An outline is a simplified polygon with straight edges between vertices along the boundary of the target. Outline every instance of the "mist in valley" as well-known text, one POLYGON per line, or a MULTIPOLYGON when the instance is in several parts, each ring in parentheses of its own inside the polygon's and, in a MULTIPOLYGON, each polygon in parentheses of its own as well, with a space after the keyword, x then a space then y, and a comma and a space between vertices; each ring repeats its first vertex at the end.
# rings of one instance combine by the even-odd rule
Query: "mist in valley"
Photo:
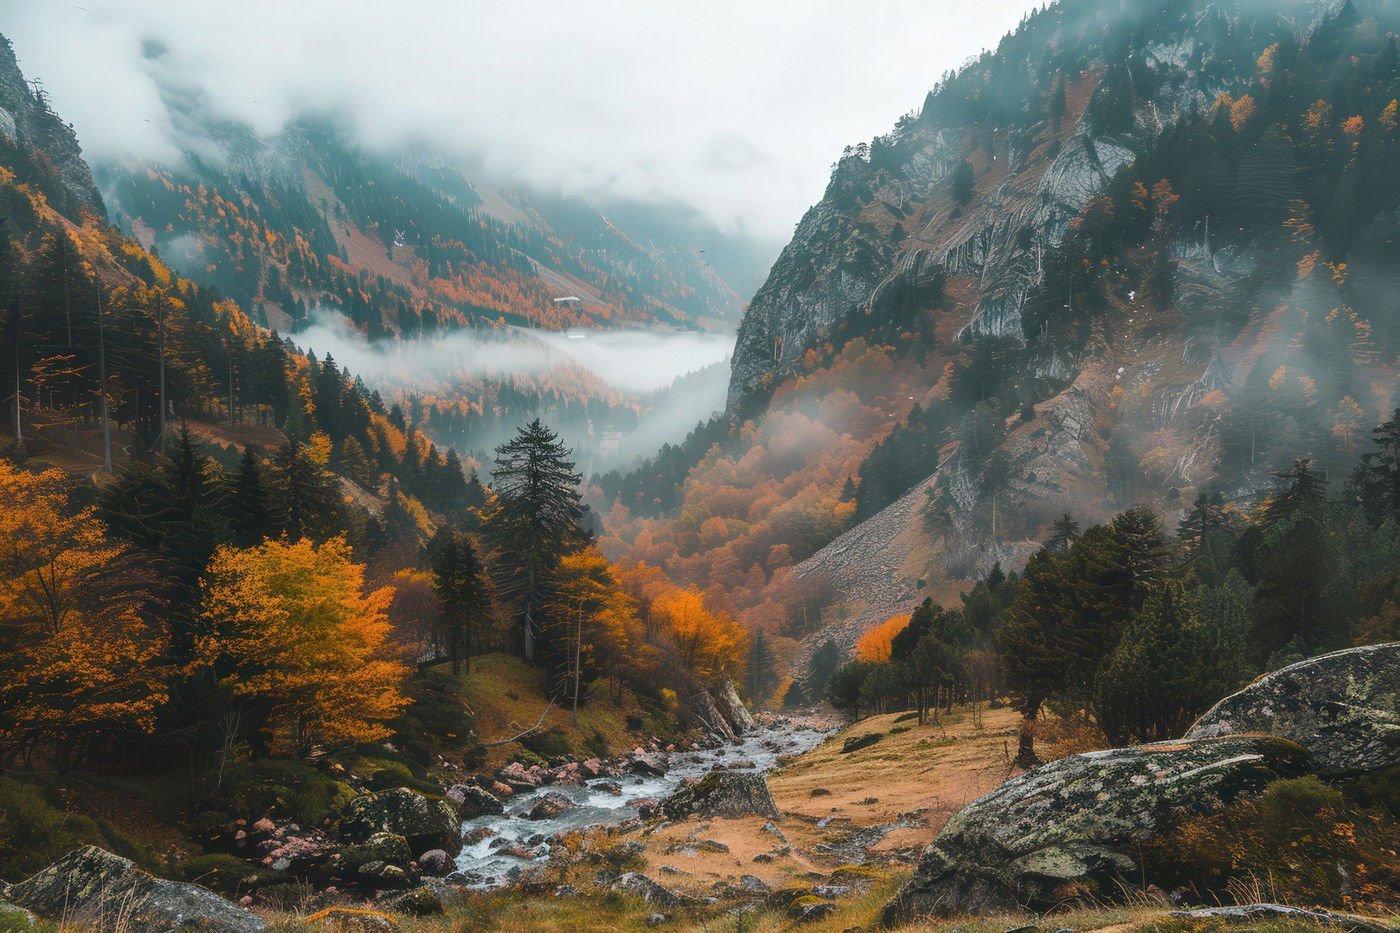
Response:
POLYGON ((585 476, 634 464, 667 443, 673 443, 724 406, 733 334, 650 330, 571 330, 563 332, 514 327, 491 330, 461 330, 424 338, 372 343, 335 310, 321 309, 311 315, 311 325, 289 335, 294 344, 323 361, 328 355, 382 397, 386 406, 400 405, 408 419, 438 441, 477 461, 488 472, 494 447, 511 438, 518 426, 538 417, 575 450, 577 464, 585 476))

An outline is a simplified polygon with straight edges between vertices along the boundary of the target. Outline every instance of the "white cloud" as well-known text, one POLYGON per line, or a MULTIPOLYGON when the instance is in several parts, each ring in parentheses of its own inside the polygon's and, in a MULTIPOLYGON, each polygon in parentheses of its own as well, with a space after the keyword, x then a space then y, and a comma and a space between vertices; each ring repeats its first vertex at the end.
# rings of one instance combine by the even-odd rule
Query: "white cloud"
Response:
POLYGON ((818 199, 841 147, 888 131, 900 114, 915 108, 941 73, 999 39, 1032 4, 1030 0, 889 0, 869 5, 840 0, 718 0, 688 4, 633 0, 505 4, 480 0, 295 0, 3 0, 5 30, 29 76, 42 79, 60 113, 73 122, 87 151, 99 156, 171 157, 170 134, 154 80, 158 69, 204 91, 217 110, 271 132, 304 107, 343 107, 369 142, 389 143, 416 136, 483 157, 492 169, 566 192, 641 199, 674 198, 693 204, 727 228, 784 240, 806 207, 818 199), (161 40, 170 49, 159 65, 141 56, 142 42, 161 40))

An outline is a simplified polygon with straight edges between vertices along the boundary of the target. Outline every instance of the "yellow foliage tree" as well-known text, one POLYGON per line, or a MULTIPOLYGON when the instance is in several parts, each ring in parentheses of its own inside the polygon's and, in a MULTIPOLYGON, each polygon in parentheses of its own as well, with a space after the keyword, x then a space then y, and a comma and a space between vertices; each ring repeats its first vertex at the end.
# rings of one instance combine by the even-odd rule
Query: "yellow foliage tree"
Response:
POLYGON ((148 587, 132 552, 105 539, 105 529, 92 508, 71 509, 63 473, 55 469, 37 474, 20 471, 0 459, 0 765, 17 754, 28 760, 36 747, 52 741, 59 768, 123 733, 150 733, 159 707, 167 698, 161 659, 167 633, 152 616, 148 587))
POLYGON ((711 612, 698 588, 691 587, 684 589, 668 589, 652 601, 651 610, 681 664, 702 683, 708 685, 726 676, 733 678, 741 676, 748 645, 748 634, 736 621, 721 613, 711 612))
POLYGON ((863 634, 855 644, 857 660, 876 663, 888 662, 891 658, 893 639, 907 627, 911 620, 911 615, 902 615, 890 618, 863 634))
POLYGON ((388 649, 390 626, 386 611, 394 595, 392 586, 365 592, 363 565, 355 564, 343 537, 318 545, 306 539, 291 542, 283 538, 245 549, 221 547, 210 562, 202 592, 195 665, 209 670, 234 697, 250 701, 249 706, 267 711, 264 727, 274 744, 305 755, 315 743, 341 744, 371 741, 389 734, 383 724, 407 704, 399 689, 408 669, 388 649))

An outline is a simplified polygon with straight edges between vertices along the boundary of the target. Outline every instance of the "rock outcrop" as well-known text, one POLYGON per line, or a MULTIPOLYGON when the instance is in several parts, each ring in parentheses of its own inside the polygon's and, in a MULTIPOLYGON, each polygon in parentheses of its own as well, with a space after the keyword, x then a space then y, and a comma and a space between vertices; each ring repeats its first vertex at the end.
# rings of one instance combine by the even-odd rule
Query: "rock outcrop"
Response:
POLYGON ((377 833, 391 833, 404 837, 413 852, 437 848, 454 855, 462 849, 460 828, 456 812, 448 801, 431 799, 406 788, 396 788, 363 795, 350 800, 339 819, 338 832, 346 841, 364 843, 377 833))
POLYGON ((1394 927, 1382 921, 1359 916, 1273 904, 1259 904, 1217 907, 1172 912, 1171 916, 1184 921, 1209 923, 1215 921, 1247 923, 1272 922, 1297 924, 1301 929, 1333 929, 1349 933, 1393 933, 1394 927))
POLYGON ((1351 776, 1400 764, 1400 643, 1352 648, 1305 660, 1260 677, 1249 686, 1216 704, 1187 732, 1187 739, 1246 733, 1264 733, 1287 739, 1307 748, 1319 773, 1329 777, 1351 776))
POLYGON ((1306 751, 1292 741, 1266 736, 1233 736, 1093 752, 1066 757, 1011 780, 957 812, 923 854, 913 877, 886 909, 885 921, 898 924, 925 914, 992 913, 1022 909, 1045 910, 1058 903, 1067 884, 1078 882, 1103 885, 1137 877, 1140 844, 1156 836, 1176 814, 1208 812, 1240 795, 1256 791, 1275 779, 1302 775, 1311 769, 1306 751))
POLYGON ((704 817, 734 817, 756 815, 775 820, 779 818, 779 813, 771 795, 765 778, 761 774, 718 770, 712 772, 694 784, 679 790, 662 803, 661 809, 667 818, 675 820, 683 819, 692 814, 704 817))
POLYGON ((740 698, 732 681, 726 678, 722 684, 711 692, 714 704, 736 735, 743 735, 756 729, 756 723, 749 711, 740 698))
POLYGON ((156 878, 125 859, 93 845, 72 851, 24 881, 10 886, 5 899, 47 920, 95 924, 105 929, 120 916, 123 928, 150 933, 194 929, 207 929, 239 933, 258 933, 268 926, 262 919, 201 886, 156 878))

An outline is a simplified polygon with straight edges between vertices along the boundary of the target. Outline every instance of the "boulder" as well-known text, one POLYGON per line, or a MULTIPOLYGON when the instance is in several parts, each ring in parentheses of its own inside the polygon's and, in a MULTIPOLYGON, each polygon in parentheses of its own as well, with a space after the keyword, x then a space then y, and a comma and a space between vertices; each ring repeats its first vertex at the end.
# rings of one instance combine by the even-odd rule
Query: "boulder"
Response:
POLYGON ((713 703, 736 735, 742 735, 755 730, 756 724, 751 714, 738 695, 732 680, 725 679, 720 686, 711 692, 713 703))
POLYGON ((643 874, 635 872, 628 872, 618 877, 610 886, 611 890, 640 897, 649 903, 662 908, 675 908, 681 905, 681 899, 673 892, 643 874))
POLYGON ((458 784, 448 790, 447 799, 458 806, 458 817, 462 820, 471 820, 487 815, 500 815, 504 813, 504 806, 500 799, 491 793, 479 787, 458 784))
POLYGON ((339 819, 338 832, 344 840, 354 843, 364 842, 376 833, 387 832, 403 836, 413 852, 437 848, 454 855, 461 851, 462 845, 459 821, 452 805, 444 800, 434 800, 406 788, 397 788, 357 796, 347 804, 339 819))
POLYGON ((537 800, 526 815, 527 819, 535 821, 553 819, 571 810, 575 809, 576 805, 570 798, 562 794, 550 792, 544 795, 537 800))
POLYGON ((1188 739, 1259 732, 1287 739, 1307 748, 1320 775, 1343 778, 1400 764, 1400 642, 1347 649, 1305 660, 1265 675, 1208 710, 1186 734, 1188 739))
POLYGON ((1311 770, 1307 752, 1293 742, 1266 736, 1235 736, 1189 742, 1183 741, 1084 753, 1060 759, 1013 779, 957 812, 923 853, 912 877, 885 909, 884 922, 897 925, 926 914, 999 913, 1025 909, 1041 913, 1059 904, 1064 887, 1077 881, 1109 891, 1118 879, 1140 882, 1140 845, 1168 828, 1175 816, 1208 812, 1242 794, 1252 793, 1275 779, 1303 775, 1311 770))
POLYGON ((1216 907, 1172 912, 1171 917, 1190 922, 1206 922, 1216 921, 1249 923, 1276 922, 1283 924, 1294 924, 1303 929, 1331 928, 1350 933, 1393 933, 1395 927, 1382 921, 1354 915, 1263 903, 1249 905, 1216 907))
POLYGON ((667 772, 667 764, 664 757, 638 750, 629 755, 625 768, 628 773, 646 776, 664 776, 667 772))
POLYGON ((451 856, 441 849, 433 849, 423 852, 417 859, 419 870, 425 875, 433 877, 443 877, 455 870, 455 864, 451 856))
POLYGON ((884 737, 884 733, 875 732, 861 735, 848 737, 844 740, 841 753, 846 754, 868 747, 880 741, 884 737))
POLYGON ((666 817, 673 820, 683 819, 693 813, 704 817, 734 817, 754 815, 776 820, 780 817, 763 774, 716 770, 694 784, 679 790, 661 804, 661 808, 666 817))
POLYGON ((127 929, 156 932, 204 928, 239 933, 253 933, 267 929, 266 921, 201 886, 156 878, 125 859, 93 845, 73 850, 28 879, 10 886, 5 899, 47 920, 68 923, 99 922, 101 918, 123 917, 127 929))
POLYGON ((737 736, 729 721, 720 711, 715 700, 708 691, 700 690, 693 698, 692 712, 706 729, 720 740, 731 742, 737 741, 737 736))

